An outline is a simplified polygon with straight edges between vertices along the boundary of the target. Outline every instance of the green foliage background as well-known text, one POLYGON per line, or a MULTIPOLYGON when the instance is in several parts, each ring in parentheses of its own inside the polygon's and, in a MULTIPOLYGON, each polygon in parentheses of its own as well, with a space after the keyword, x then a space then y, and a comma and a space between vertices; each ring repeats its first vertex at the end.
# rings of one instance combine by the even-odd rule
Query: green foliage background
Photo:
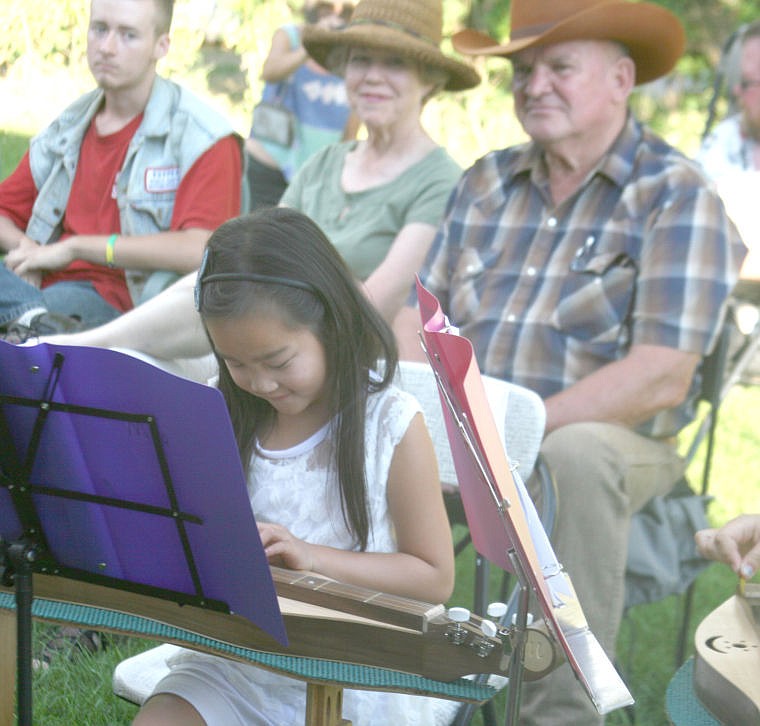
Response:
MULTIPOLYGON (((185 82, 227 113, 242 134, 247 134, 250 112, 262 89, 257 73, 267 52, 274 28, 299 16, 299 0, 176 0, 171 51, 160 67, 162 73, 185 82)), ((661 0, 683 20, 689 41, 687 53, 668 80, 642 88, 632 101, 637 114, 688 154, 696 150, 711 92, 712 76, 723 42, 738 25, 760 16, 760 0, 661 0)), ((86 28, 89 0, 0 0, 0 15, 5 21, 0 39, 0 101, 13 90, 13 81, 28 94, 45 93, 45 80, 52 84, 51 107, 57 99, 55 91, 66 86, 67 94, 55 111, 91 83, 85 60, 86 28)), ((489 149, 518 141, 523 137, 512 116, 509 91, 509 64, 500 59, 476 60, 485 80, 480 87, 464 94, 445 94, 429 103, 424 116, 425 127, 465 166, 489 149)), ((444 35, 466 26, 482 28, 501 40, 509 34, 509 2, 505 0, 444 0, 444 35)), ((25 110, 0 102, 0 129, 41 127, 48 119, 24 117, 25 110)))
MULTIPOLYGON (((0 74, 26 55, 31 54, 42 60, 65 66, 80 64, 85 49, 88 0, 26 0, 22 3, 12 0, 0 0, 0 13, 4 20, 3 33, 0 37, 0 74)), ((204 36, 210 29, 224 35, 225 43, 240 54, 257 53, 262 45, 268 45, 272 28, 298 13, 301 3, 291 0, 176 0, 174 36, 183 43, 183 59, 178 61, 192 64, 192 53, 199 48, 204 36)), ((686 28, 689 41, 689 54, 713 65, 717 59, 721 43, 737 25, 760 17, 760 0, 657 0, 681 18, 686 28)), ((499 39, 508 33, 510 3, 506 0, 444 0, 445 26, 447 32, 467 25, 486 30, 499 39)))

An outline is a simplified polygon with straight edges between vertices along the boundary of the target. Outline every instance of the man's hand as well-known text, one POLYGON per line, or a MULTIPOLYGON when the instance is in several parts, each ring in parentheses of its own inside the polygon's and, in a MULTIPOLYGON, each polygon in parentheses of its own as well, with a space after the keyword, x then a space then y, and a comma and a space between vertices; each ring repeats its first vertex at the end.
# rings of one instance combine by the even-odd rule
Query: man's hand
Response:
POLYGON ((24 264, 27 258, 35 253, 41 246, 35 241, 23 233, 14 247, 7 253, 4 262, 5 266, 28 283, 38 288, 40 287, 42 278, 42 271, 33 269, 24 269, 24 264))
POLYGON ((75 259, 70 245, 63 242, 58 242, 45 245, 41 245, 24 235, 14 249, 8 252, 5 261, 6 266, 18 276, 30 282, 37 278, 37 287, 43 273, 65 268, 75 259))

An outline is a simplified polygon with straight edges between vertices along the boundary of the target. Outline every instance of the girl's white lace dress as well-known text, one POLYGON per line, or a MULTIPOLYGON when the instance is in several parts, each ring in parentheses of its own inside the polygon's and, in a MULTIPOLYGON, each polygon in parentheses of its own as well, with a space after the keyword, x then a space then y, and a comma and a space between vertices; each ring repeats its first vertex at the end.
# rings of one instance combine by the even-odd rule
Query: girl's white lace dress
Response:
MULTIPOLYGON (((346 549, 352 548, 352 537, 344 525, 336 479, 328 469, 331 437, 329 424, 307 440, 287 450, 264 451, 254 457, 248 483, 251 504, 257 520, 281 523, 298 537, 310 542, 346 549)), ((156 686, 154 693, 169 692, 182 696, 200 712, 208 726, 301 726, 305 721, 306 683, 245 664, 184 649, 168 661, 173 671, 156 686)), ((366 424, 366 443, 368 498, 372 525, 367 550, 383 552, 395 551, 396 543, 386 501, 386 483, 394 450, 420 407, 413 397, 393 386, 369 397, 366 424)), ((356 726, 432 726, 450 724, 458 706, 457 702, 410 695, 345 689, 342 714, 356 726)))

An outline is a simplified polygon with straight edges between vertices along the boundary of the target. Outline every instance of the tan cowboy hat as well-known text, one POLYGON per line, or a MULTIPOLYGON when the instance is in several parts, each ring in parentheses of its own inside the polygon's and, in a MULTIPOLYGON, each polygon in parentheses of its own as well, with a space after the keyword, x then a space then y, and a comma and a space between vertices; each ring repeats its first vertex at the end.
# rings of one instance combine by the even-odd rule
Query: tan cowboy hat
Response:
POLYGON ((455 34, 452 40, 455 50, 467 55, 494 55, 508 57, 526 48, 573 40, 615 40, 625 45, 635 63, 637 84, 651 81, 669 72, 685 49, 685 34, 679 19, 666 9, 653 3, 622 0, 513 0, 511 10, 511 31, 509 43, 502 44, 485 34, 470 29, 455 34))
POLYGON ((302 42, 309 55, 321 65, 325 66, 326 60, 331 50, 336 46, 351 47, 361 47, 391 51, 425 64, 448 72, 448 79, 444 86, 446 90, 462 90, 476 86, 481 81, 478 73, 467 64, 444 55, 440 49, 442 34, 442 0, 361 0, 357 5, 347 25, 340 29, 330 30, 312 26, 304 28, 302 42))

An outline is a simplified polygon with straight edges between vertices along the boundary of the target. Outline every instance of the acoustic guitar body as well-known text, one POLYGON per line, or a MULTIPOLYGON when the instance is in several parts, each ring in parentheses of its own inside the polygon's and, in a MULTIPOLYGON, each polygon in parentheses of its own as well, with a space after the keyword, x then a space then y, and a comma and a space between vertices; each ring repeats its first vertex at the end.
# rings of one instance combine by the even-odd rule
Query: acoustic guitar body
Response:
POLYGON ((760 585, 750 584, 744 596, 737 594, 731 597, 703 620, 698 627, 695 634, 694 690, 701 703, 722 723, 739 726, 760 725, 760 585))

